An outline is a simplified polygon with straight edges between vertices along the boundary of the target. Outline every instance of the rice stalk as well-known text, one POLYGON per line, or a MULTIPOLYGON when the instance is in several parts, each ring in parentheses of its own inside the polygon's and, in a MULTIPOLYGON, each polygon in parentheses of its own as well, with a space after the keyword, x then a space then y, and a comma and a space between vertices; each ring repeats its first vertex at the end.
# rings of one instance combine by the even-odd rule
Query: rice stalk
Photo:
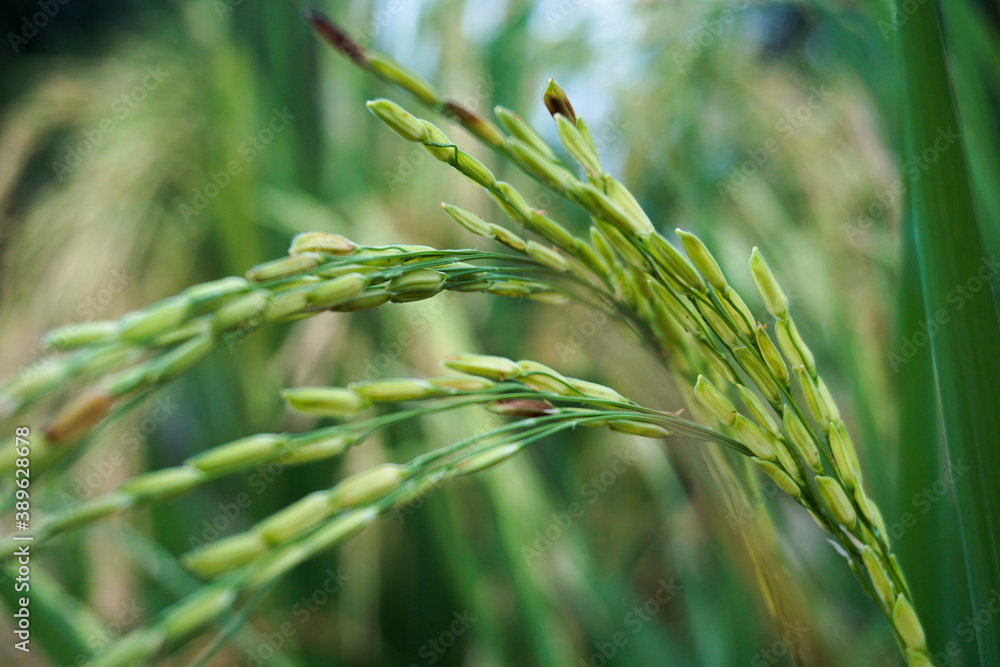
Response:
MULTIPOLYGON (((557 159, 551 147, 515 113, 497 109, 498 126, 463 107, 442 99, 432 86, 401 65, 353 43, 332 23, 313 11, 308 17, 320 34, 354 62, 461 124, 489 147, 518 164, 524 172, 583 210, 592 222, 588 239, 577 237, 545 213, 532 209, 521 195, 431 123, 384 99, 368 102, 369 110, 400 137, 415 143, 486 191, 507 216, 553 247, 520 237, 449 203, 444 211, 470 231, 495 239, 519 255, 390 246, 371 248, 314 235, 295 240, 291 256, 251 269, 246 279, 200 286, 117 321, 49 335, 53 346, 84 349, 30 384, 6 384, 2 396, 11 413, 47 396, 66 380, 117 370, 100 389, 66 408, 47 432, 68 440, 81 437, 102 420, 116 399, 172 380, 203 358, 224 335, 261 316, 264 323, 294 320, 326 310, 353 310, 426 298, 450 288, 551 300, 580 293, 556 287, 568 283, 602 303, 608 302, 670 361, 686 390, 723 426, 720 432, 633 404, 614 388, 563 375, 538 363, 462 354, 447 361, 451 368, 498 384, 485 390, 454 394, 522 419, 495 431, 425 454, 401 466, 387 464, 308 496, 252 528, 188 557, 193 569, 223 577, 115 645, 96 664, 111 665, 149 659, 166 644, 207 625, 245 589, 261 588, 314 554, 336 544, 412 494, 422 484, 495 465, 533 441, 575 426, 599 425, 628 433, 660 438, 675 433, 724 445, 743 455, 816 520, 846 555, 853 572, 887 617, 903 654, 914 665, 928 661, 926 640, 877 506, 866 492, 854 442, 790 310, 789 300, 758 249, 749 252, 749 274, 774 324, 775 344, 699 237, 678 229, 679 248, 660 233, 627 188, 603 169, 587 124, 553 81, 543 95, 563 146, 584 174, 557 159), (121 359, 84 362, 81 355, 134 348, 159 355, 123 371, 121 359), (467 261, 515 258, 532 277, 514 268, 468 266, 467 261), (804 400, 793 391, 793 375, 804 400)), ((213 478, 288 453, 282 449, 307 437, 260 434, 204 452, 179 467, 137 477, 102 499, 52 519, 41 539, 136 504, 187 491, 213 478)), ((354 415, 373 403, 438 399, 442 387, 431 381, 395 381, 340 389, 304 388, 287 391, 286 398, 295 409, 338 418, 354 415)), ((318 456, 336 455, 342 448, 339 440, 318 456)), ((417 408, 397 414, 418 417, 432 408, 417 408)))

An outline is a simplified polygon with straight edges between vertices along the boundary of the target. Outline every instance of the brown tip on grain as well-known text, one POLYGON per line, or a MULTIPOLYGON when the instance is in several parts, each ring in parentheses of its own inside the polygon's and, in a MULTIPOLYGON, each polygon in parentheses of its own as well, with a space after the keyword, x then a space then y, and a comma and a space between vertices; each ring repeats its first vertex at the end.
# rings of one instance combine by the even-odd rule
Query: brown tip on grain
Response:
POLYGON ((524 399, 502 399, 493 403, 489 408, 493 412, 506 415, 521 417, 535 417, 551 414, 554 408, 552 404, 546 400, 524 399))
POLYGON ((45 432, 46 439, 53 444, 77 439, 90 430, 107 415, 114 398, 104 390, 92 390, 81 395, 60 411, 45 432))
POLYGON ((473 132, 481 134, 489 129, 487 121, 477 113, 458 103, 447 99, 444 103, 444 113, 468 128, 473 132))
POLYGON ((447 114, 462 122, 471 121, 482 120, 478 115, 457 102, 450 100, 446 100, 444 103, 445 111, 447 114))
POLYGON ((305 19, 322 38, 353 61, 362 66, 367 66, 367 60, 361 47, 347 36, 344 31, 318 10, 310 9, 305 12, 305 19))
POLYGON ((557 85, 553 79, 550 79, 544 93, 543 98, 546 107, 550 114, 554 117, 558 114, 563 116, 572 123, 576 124, 577 118, 572 105, 562 89, 557 85))

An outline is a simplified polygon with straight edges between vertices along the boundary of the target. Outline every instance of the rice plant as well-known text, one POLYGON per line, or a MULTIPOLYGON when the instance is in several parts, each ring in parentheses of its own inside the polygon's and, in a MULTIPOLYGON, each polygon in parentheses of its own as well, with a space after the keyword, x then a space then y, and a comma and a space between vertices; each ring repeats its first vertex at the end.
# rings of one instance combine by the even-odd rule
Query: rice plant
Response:
MULTIPOLYGON (((44 356, 28 370, 0 385, 0 417, 16 418, 41 405, 57 404, 44 428, 29 440, 32 480, 55 476, 144 401, 185 375, 219 347, 235 348, 264 330, 334 312, 336 317, 454 294, 476 293, 539 303, 545 308, 580 307, 606 314, 629 342, 657 357, 656 382, 675 383, 684 401, 665 410, 630 399, 628 389, 572 376, 538 361, 456 351, 440 361, 450 373, 432 377, 362 380, 341 387, 293 386, 281 392, 289 411, 334 423, 294 433, 259 433, 216 445, 173 465, 133 475, 114 489, 46 514, 32 523, 33 550, 59 549, 60 537, 98 525, 140 507, 157 507, 207 486, 270 464, 303 467, 334 459, 394 428, 471 408, 493 415, 489 427, 405 460, 382 463, 307 493, 248 527, 182 553, 179 562, 199 583, 189 594, 93 655, 89 665, 114 667, 166 659, 216 627, 220 628, 196 658, 204 665, 243 628, 258 602, 293 569, 345 543, 385 514, 404 510, 454 480, 494 469, 559 433, 571 442, 588 428, 662 441, 664 447, 702 452, 714 483, 708 491, 729 508, 767 480, 816 525, 882 615, 906 665, 934 665, 920 614, 881 511, 871 495, 854 441, 818 361, 795 319, 795 304, 770 268, 784 261, 752 247, 743 248, 753 294, 741 294, 701 237, 679 228, 668 238, 664 221, 651 219, 627 185, 606 170, 582 104, 575 105, 553 79, 539 93, 561 145, 553 146, 516 111, 497 106, 493 119, 442 95, 432 84, 385 54, 362 46, 323 14, 311 10, 306 18, 318 37, 402 98, 367 101, 372 119, 437 161, 419 168, 456 172, 488 196, 506 218, 490 220, 454 202, 441 203, 441 219, 483 239, 480 248, 440 248, 394 242, 369 246, 335 233, 311 230, 292 237, 287 255, 185 290, 116 319, 87 321, 54 329, 43 337, 44 356), (585 231, 553 211, 533 208, 528 197, 475 157, 489 151, 577 210, 588 222, 585 231), (462 145, 409 104, 413 102, 471 134, 479 145, 462 145)), ((743 535, 761 597, 777 628, 791 620, 782 589, 795 585, 790 575, 767 567, 774 540, 766 507, 757 526, 743 535)), ((24 457, 24 439, 12 435, 0 449, 0 474, 11 479, 24 457)), ((989 534, 969 542, 970 568, 989 578, 989 534)), ((987 412, 995 397, 987 390, 943 402, 957 413, 975 404, 987 412)), ((949 438, 949 445, 976 451, 975 433, 949 438)), ((19 543, 8 539, 0 547, 5 562, 13 564, 19 543)), ((950 376, 938 368, 939 382, 954 382, 964 360, 955 358, 950 376)), ((925 239, 918 244, 922 265, 936 261, 925 239)), ((4 491, 5 510, 22 500, 12 486, 4 491)), ((934 286, 954 279, 944 258, 934 286)), ((996 343, 986 315, 979 339, 996 343)), ((988 530, 991 514, 983 507, 981 530, 988 530)), ((794 664, 806 660, 789 646, 794 664)), ((989 643, 979 645, 986 665, 989 643)))

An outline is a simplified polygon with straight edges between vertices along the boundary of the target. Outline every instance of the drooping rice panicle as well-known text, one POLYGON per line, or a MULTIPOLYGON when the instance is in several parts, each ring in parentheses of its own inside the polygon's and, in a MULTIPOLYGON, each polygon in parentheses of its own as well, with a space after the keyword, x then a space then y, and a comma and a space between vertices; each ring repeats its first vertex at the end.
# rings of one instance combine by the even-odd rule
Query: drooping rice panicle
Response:
MULTIPOLYGON (((473 250, 439 250, 427 247, 386 246, 376 247, 358 246, 336 234, 308 233, 294 239, 288 256, 250 269, 246 278, 228 278, 192 287, 180 294, 114 321, 65 326, 47 333, 43 342, 54 354, 23 376, 9 381, 0 387, 0 403, 12 414, 21 412, 75 380, 91 383, 53 416, 43 435, 34 441, 34 470, 38 472, 67 455, 117 407, 140 393, 160 387, 188 371, 223 343, 231 349, 264 325, 311 317, 327 311, 348 312, 372 308, 388 303, 428 299, 443 291, 482 292, 554 303, 595 298, 585 282, 527 256, 521 258, 473 250), (513 266, 475 266, 467 261, 506 261, 513 266)), ((0 443, 0 471, 11 471, 15 457, 13 439, 0 443)))
MULTIPOLYGON (((521 416, 543 404, 561 419, 576 419, 580 414, 567 409, 560 413, 551 404, 560 402, 614 412, 619 418, 605 419, 601 425, 616 431, 662 438, 674 433, 722 442, 743 452, 740 444, 708 429, 675 416, 635 405, 609 388, 574 378, 567 378, 536 362, 523 361, 528 370, 510 360, 472 355, 462 355, 446 364, 482 375, 486 364, 505 364, 505 370, 518 370, 499 384, 485 378, 433 378, 426 380, 382 380, 355 384, 347 388, 300 388, 285 390, 285 399, 293 409, 324 417, 346 418, 355 416, 373 404, 406 401, 433 401, 429 405, 301 434, 258 434, 211 448, 187 459, 181 466, 139 474, 106 495, 87 500, 41 520, 34 537, 39 548, 52 536, 82 527, 128 509, 177 497, 219 478, 252 469, 272 461, 296 465, 334 457, 365 441, 375 431, 404 421, 472 405, 483 405, 503 414, 521 416)), ((0 557, 8 557, 16 546, 12 543, 0 551, 0 557)), ((501 379, 500 373, 491 370, 488 374, 501 379)))
MULTIPOLYGON (((300 435, 258 434, 202 452, 179 466, 136 476, 108 494, 50 517, 35 536, 40 546, 55 535, 140 504, 158 502, 266 461, 305 462, 335 456, 387 424, 468 405, 481 405, 517 421, 420 456, 405 464, 383 464, 306 496, 250 528, 189 554, 185 562, 196 572, 220 578, 112 646, 94 664, 106 666, 132 664, 153 658, 166 644, 204 628, 245 591, 261 588, 308 558, 344 540, 386 510, 412 499, 421 488, 496 465, 536 440, 566 428, 589 425, 647 437, 682 435, 729 447, 807 511, 842 550, 856 576, 887 617, 910 665, 929 664, 926 640, 878 508, 865 491, 859 455, 840 410, 790 312, 789 299, 759 250, 750 251, 749 274, 774 325, 771 335, 729 281, 707 244, 695 234, 676 229, 677 245, 661 234, 633 194, 603 167, 586 121, 553 80, 542 96, 570 165, 539 134, 516 113, 498 106, 496 124, 463 105, 444 99, 429 83, 383 54, 361 48, 325 17, 313 11, 307 17, 319 34, 355 63, 462 125, 484 144, 587 213, 590 229, 585 240, 537 208, 436 126, 387 99, 372 100, 367 107, 385 125, 484 189, 510 219, 544 241, 540 243, 449 203, 444 212, 468 230, 506 245, 516 255, 412 246, 360 246, 340 236, 313 232, 297 236, 287 257, 252 268, 246 275, 196 286, 115 321, 73 325, 49 333, 46 345, 69 354, 48 359, 17 380, 0 386, 0 413, 13 414, 56 393, 69 381, 87 386, 60 408, 35 446, 38 470, 67 455, 130 402, 188 371, 224 341, 234 344, 263 325, 309 317, 328 310, 353 311, 429 298, 447 289, 558 302, 572 298, 593 305, 609 305, 671 364, 679 387, 700 419, 716 418, 720 431, 635 404, 613 388, 568 376, 534 361, 459 354, 445 364, 469 377, 459 379, 399 380, 359 383, 343 388, 306 387, 287 390, 285 400, 295 409, 319 416, 348 419, 378 403, 417 402, 419 407, 300 435)), ((781 617, 773 579, 760 558, 759 536, 745 538, 771 614, 781 617)), ((715 451, 706 458, 727 503, 741 485, 728 460, 715 451)), ((9 470, 14 460, 12 443, 0 451, 0 469, 9 470)))

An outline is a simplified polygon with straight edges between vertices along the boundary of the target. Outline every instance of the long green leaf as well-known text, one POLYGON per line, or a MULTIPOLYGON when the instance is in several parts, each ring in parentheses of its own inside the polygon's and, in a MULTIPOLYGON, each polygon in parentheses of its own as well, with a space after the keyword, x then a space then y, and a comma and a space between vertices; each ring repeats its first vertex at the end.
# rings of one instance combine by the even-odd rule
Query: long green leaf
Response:
MULTIPOLYGON (((26 596, 29 600, 30 638, 29 649, 39 650, 56 664, 76 665, 82 660, 90 660, 93 656, 95 639, 105 640, 109 635, 107 629, 86 605, 65 591, 57 580, 38 567, 32 567, 29 584, 30 588, 22 592, 15 591, 14 581, 17 575, 17 560, 2 569, 4 580, 0 588, 0 597, 10 615, 19 608, 19 599, 26 596)), ((12 644, 22 640, 11 634, 9 640, 12 644)))
MULTIPOLYGON (((933 150, 936 160, 912 182, 908 192, 909 219, 915 237, 924 299, 924 317, 940 321, 934 336, 929 337, 937 379, 947 447, 952 464, 961 461, 972 469, 955 487, 971 599, 976 610, 985 608, 994 590, 1000 590, 1000 386, 1000 320, 983 275, 995 282, 990 258, 985 255, 972 200, 961 138, 953 138, 960 131, 935 3, 926 3, 908 14, 904 3, 896 2, 896 17, 907 19, 895 30, 904 104, 904 159, 912 166, 933 150)), ((1000 665, 1000 635, 993 628, 977 633, 982 664, 1000 665)))
MULTIPOLYGON (((924 624, 929 645, 939 651, 954 639, 953 633, 958 624, 971 614, 971 609, 956 512, 946 457, 932 354, 918 354, 910 362, 899 366, 895 385, 899 396, 899 452, 896 459, 897 479, 897 500, 890 515, 890 532, 913 591, 918 613, 924 624)), ((899 337, 912 335, 912 325, 925 317, 914 235, 906 232, 901 239, 902 255, 897 306, 897 333, 899 337)), ((968 664, 976 664, 978 655, 974 644, 963 650, 968 664)))

